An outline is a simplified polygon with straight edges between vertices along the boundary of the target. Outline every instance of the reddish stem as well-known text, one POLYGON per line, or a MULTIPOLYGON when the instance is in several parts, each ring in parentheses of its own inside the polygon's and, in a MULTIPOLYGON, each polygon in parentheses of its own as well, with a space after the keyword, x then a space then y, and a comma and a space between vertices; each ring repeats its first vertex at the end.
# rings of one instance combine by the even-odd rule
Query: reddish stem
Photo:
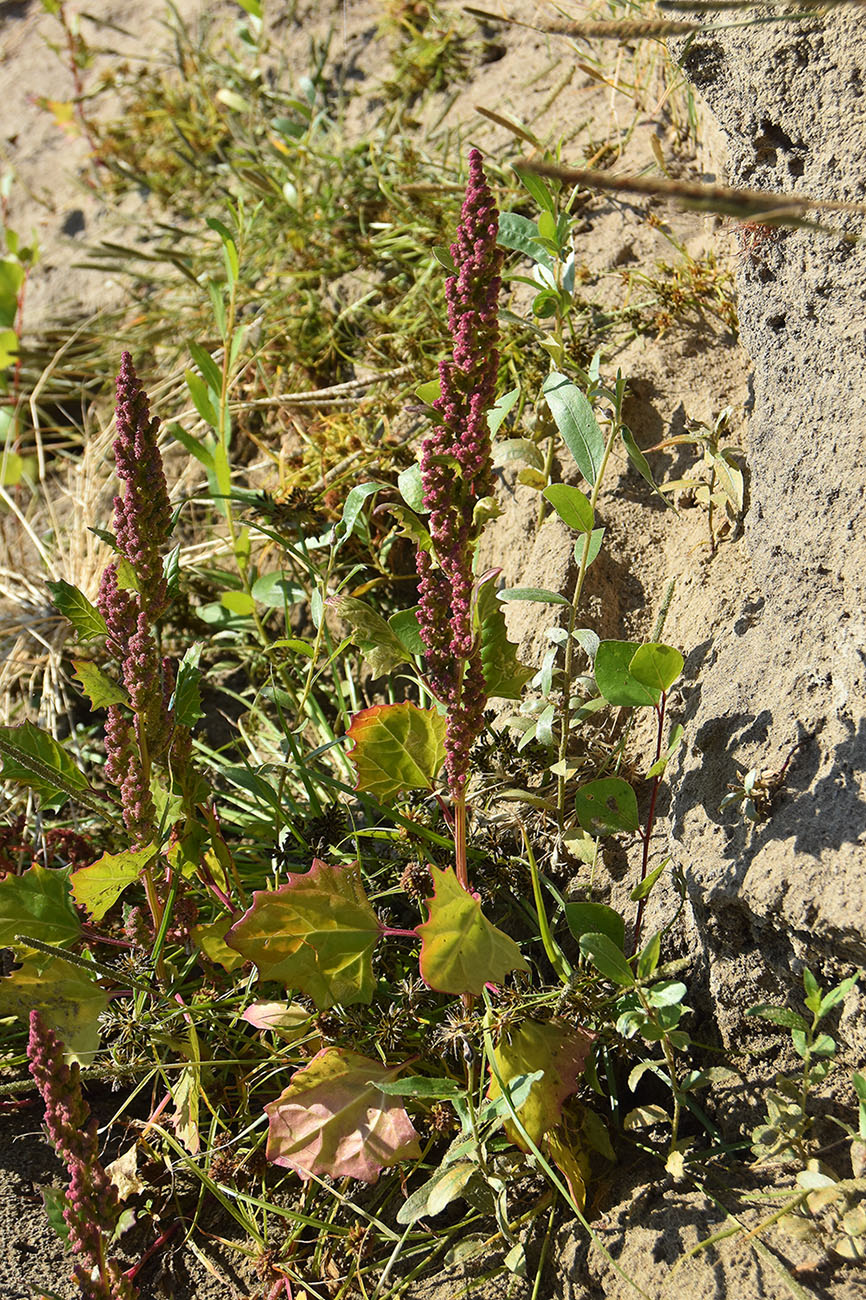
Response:
POLYGON ((135 1265, 126 1271, 124 1275, 130 1282, 134 1282, 136 1276, 152 1256, 159 1251, 178 1230, 179 1224, 175 1223, 158 1237, 147 1250, 135 1265))

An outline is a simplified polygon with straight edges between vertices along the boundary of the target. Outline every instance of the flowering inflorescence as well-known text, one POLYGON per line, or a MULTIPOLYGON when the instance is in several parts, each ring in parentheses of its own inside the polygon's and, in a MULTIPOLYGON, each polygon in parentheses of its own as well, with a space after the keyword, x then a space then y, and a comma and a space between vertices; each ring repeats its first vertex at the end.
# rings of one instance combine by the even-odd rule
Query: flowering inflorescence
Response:
POLYGON ((74 1276, 84 1300, 134 1300, 137 1290, 114 1260, 106 1258, 105 1243, 114 1231, 119 1213, 118 1193, 98 1158, 97 1122, 91 1118, 81 1092, 78 1064, 68 1066, 63 1060, 63 1045, 34 1009, 30 1014, 28 1052, 30 1072, 44 1100, 46 1128, 57 1153, 66 1165, 70 1179, 63 1214, 69 1230, 69 1243, 78 1260, 74 1267, 74 1276))
POLYGON ((155 809, 149 786, 150 763, 166 754, 173 739, 173 723, 168 705, 173 687, 173 671, 170 661, 160 657, 151 626, 167 611, 168 595, 161 550, 170 532, 171 510, 157 437, 159 421, 150 417, 148 401, 136 374, 129 354, 124 352, 116 388, 116 436, 113 448, 117 474, 126 487, 123 495, 114 498, 114 526, 119 559, 109 564, 102 576, 97 602, 118 658, 133 717, 131 724, 122 705, 110 705, 105 729, 107 778, 120 789, 125 824, 135 844, 144 844, 153 836, 155 809))
POLYGON ((421 460, 422 483, 435 555, 420 549, 417 558, 420 603, 419 620, 431 685, 448 710, 447 771, 452 794, 459 795, 466 785, 470 746, 482 729, 486 697, 479 645, 472 629, 473 551, 478 532, 475 516, 476 504, 490 494, 492 474, 487 410, 493 405, 499 358, 497 312, 502 254, 497 246, 498 213, 483 171, 480 152, 474 149, 469 154, 469 178, 456 239, 450 250, 457 271, 445 283, 449 330, 453 339, 452 357, 439 363, 440 396, 433 404, 441 420, 423 441, 421 460))

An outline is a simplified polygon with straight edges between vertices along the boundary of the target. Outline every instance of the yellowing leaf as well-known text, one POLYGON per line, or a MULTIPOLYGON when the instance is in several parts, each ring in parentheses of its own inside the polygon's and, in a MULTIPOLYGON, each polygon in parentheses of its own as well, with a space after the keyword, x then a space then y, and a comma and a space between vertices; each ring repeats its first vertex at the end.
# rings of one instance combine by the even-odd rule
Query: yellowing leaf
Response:
POLYGON ((133 1144, 127 1151, 109 1164, 105 1168, 117 1191, 118 1199, 122 1201, 145 1190, 146 1184, 139 1176, 137 1168, 137 1144, 133 1144))
POLYGON ((190 1154, 197 1155, 200 1149, 199 1118, 199 1068, 195 1064, 183 1067, 173 1087, 173 1099, 175 1108, 172 1117, 172 1121, 177 1137, 190 1154))
POLYGON ((373 1184, 382 1170, 421 1154, 418 1136, 399 1098, 385 1095, 376 1084, 393 1079, 398 1071, 385 1068, 378 1062, 346 1050, 330 1047, 319 1052, 307 1066, 296 1072, 282 1095, 265 1107, 269 1122, 267 1158, 275 1164, 295 1170, 304 1182, 314 1176, 351 1177, 373 1184))
POLYGON ((300 1003, 270 1002, 258 1002, 250 1005, 243 1013, 243 1019, 258 1029, 272 1031, 289 1043, 309 1035, 313 1017, 310 1011, 300 1003))
POLYGON ((0 981, 0 1015, 15 1015, 27 1021, 31 1010, 36 1009, 47 1026, 53 1029, 64 1044, 69 1058, 88 1063, 99 1047, 98 1017, 108 1004, 107 995, 83 969, 59 958, 37 963, 34 958, 27 957, 19 969, 0 981))
POLYGON ((16 941, 15 935, 21 934, 55 946, 71 943, 80 934, 80 923, 70 898, 68 873, 64 870, 49 869, 35 863, 19 876, 7 875, 0 883, 0 947, 12 947, 18 952, 32 951, 16 941))
MULTIPOLYGON (((519 1119, 534 1142, 538 1144, 544 1135, 558 1123, 565 1099, 576 1091, 593 1038, 593 1034, 552 1021, 541 1023, 530 1021, 505 1034, 494 1051, 496 1066, 506 1085, 521 1076, 542 1071, 544 1076, 532 1083, 528 1096, 518 1110, 519 1119)), ((505 1130, 510 1140, 525 1149, 525 1142, 511 1119, 506 1119, 505 1130)), ((492 1075, 487 1096, 493 1101, 502 1094, 496 1077, 492 1075)))
POLYGON ((437 775, 444 761, 446 721, 435 709, 425 710, 407 702, 391 705, 373 706, 356 714, 347 734, 353 745, 349 755, 357 770, 357 789, 386 801, 393 800, 405 789, 432 789, 437 775))
POLYGON ((128 704, 128 697, 126 691, 94 663, 83 660, 74 660, 75 675, 78 679, 85 694, 88 698, 93 709, 100 709, 115 704, 128 704))
POLYGON ((339 1003, 346 1005, 371 1001, 375 985, 372 969, 372 951, 383 929, 366 897, 357 867, 332 867, 316 858, 309 873, 290 873, 286 884, 274 891, 255 891, 252 906, 226 934, 226 944, 257 964, 261 979, 279 981, 312 997, 320 1011, 339 1003))
POLYGON ((440 869, 430 866, 435 891, 433 898, 427 900, 429 914, 428 921, 416 927, 421 940, 420 969, 422 977, 431 988, 441 992, 461 995, 465 993, 480 995, 486 983, 500 984, 510 970, 530 970, 516 943, 483 916, 479 902, 461 886, 452 868, 440 869))
POLYGON ((70 881, 76 903, 86 909, 95 921, 101 921, 129 884, 137 879, 148 862, 153 859, 157 851, 152 843, 141 849, 114 854, 105 854, 94 863, 73 872, 70 881))
POLYGON ((580 1210, 584 1209, 586 1196, 586 1185, 590 1175, 589 1161, 584 1151, 575 1152, 558 1130, 548 1134, 545 1143, 548 1154, 565 1178, 573 1199, 580 1210))
POLYGON ((210 961, 221 966, 230 973, 244 965, 246 959, 237 951, 226 944, 225 935, 232 925, 234 918, 230 915, 226 915, 209 924, 194 926, 191 932, 192 940, 210 961))

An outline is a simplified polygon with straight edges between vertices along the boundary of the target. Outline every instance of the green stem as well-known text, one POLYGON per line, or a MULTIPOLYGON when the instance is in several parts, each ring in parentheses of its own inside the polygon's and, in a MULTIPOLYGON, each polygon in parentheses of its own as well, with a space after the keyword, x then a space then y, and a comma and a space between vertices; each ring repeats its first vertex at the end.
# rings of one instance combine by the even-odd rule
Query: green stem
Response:
MULTIPOLYGON (((559 772, 557 779, 557 818, 560 835, 565 830, 565 802, 567 778, 565 772, 565 766, 568 750, 571 720, 571 687, 574 665, 574 632, 588 565, 591 533, 585 533, 578 575, 569 613, 563 681, 563 697, 558 758, 559 772)), ((607 463, 620 426, 618 417, 613 420, 605 445, 602 458, 590 498, 590 503, 594 513, 607 463)))

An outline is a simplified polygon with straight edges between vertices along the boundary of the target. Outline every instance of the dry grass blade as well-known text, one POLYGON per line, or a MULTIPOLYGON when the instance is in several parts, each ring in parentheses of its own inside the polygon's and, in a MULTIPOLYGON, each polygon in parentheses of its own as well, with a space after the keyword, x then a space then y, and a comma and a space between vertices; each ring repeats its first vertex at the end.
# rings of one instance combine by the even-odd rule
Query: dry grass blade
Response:
POLYGON ((705 24, 696 21, 656 19, 641 19, 612 21, 598 20, 584 20, 561 23, 533 23, 472 7, 466 7, 465 12, 486 22, 498 22, 525 28, 545 34, 576 38, 629 40, 647 37, 663 37, 688 34, 702 29, 705 24))
POLYGON ((759 220, 765 224, 797 224, 801 214, 813 209, 832 212, 866 214, 866 204, 775 192, 706 185, 690 182, 633 176, 613 176, 601 171, 563 167, 531 159, 522 159, 515 165, 520 168, 573 185, 597 190, 637 194, 677 201, 687 208, 714 212, 746 221, 759 220))

